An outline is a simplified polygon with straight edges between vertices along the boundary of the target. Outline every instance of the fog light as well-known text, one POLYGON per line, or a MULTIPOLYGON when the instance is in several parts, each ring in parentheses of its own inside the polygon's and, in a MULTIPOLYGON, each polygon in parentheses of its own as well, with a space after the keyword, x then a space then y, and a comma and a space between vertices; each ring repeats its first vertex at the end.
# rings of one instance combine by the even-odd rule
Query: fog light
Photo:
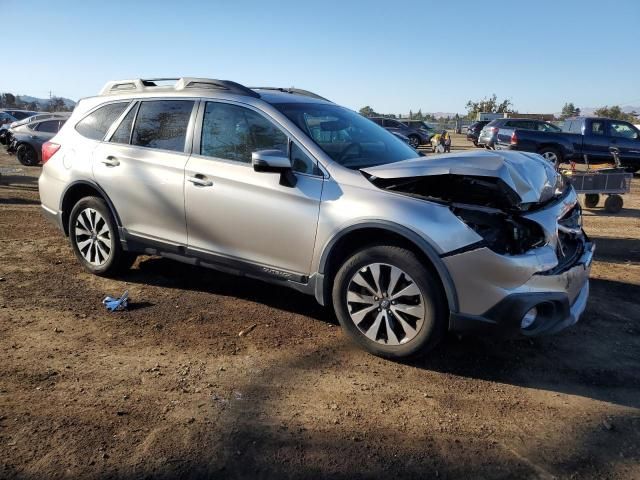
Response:
POLYGON ((534 307, 528 311, 523 317, 521 323, 521 328, 525 329, 529 327, 533 324, 537 317, 538 312, 536 307, 534 307))

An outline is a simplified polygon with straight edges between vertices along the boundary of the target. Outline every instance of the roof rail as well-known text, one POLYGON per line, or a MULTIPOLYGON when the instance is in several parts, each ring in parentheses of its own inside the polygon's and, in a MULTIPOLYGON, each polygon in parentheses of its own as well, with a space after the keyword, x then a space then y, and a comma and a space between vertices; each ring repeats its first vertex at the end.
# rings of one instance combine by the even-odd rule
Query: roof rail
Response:
POLYGON ((318 99, 333 103, 326 98, 307 90, 294 88, 294 87, 287 88, 277 87, 250 87, 251 89, 256 90, 265 90, 278 91, 286 93, 296 94, 309 97, 318 99))
POLYGON ((132 91, 145 92, 153 91, 157 89, 185 90, 190 88, 223 90, 233 94, 250 96, 256 98, 261 97, 258 93, 242 85, 232 81, 203 78, 189 77, 183 77, 179 78, 165 78, 137 79, 108 81, 98 95, 106 95, 132 91), (159 85, 155 82, 166 82, 168 81, 174 81, 174 85, 159 85))

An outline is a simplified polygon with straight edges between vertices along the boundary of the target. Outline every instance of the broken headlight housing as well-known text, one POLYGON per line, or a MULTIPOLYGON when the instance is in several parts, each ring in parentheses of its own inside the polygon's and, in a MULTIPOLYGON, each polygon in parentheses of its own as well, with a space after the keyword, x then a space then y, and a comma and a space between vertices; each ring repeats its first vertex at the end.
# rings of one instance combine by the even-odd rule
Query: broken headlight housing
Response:
POLYGON ((546 242, 544 233, 540 225, 530 220, 491 209, 472 208, 453 206, 452 210, 455 215, 482 237, 487 247, 498 254, 518 255, 537 247, 543 246, 546 242))

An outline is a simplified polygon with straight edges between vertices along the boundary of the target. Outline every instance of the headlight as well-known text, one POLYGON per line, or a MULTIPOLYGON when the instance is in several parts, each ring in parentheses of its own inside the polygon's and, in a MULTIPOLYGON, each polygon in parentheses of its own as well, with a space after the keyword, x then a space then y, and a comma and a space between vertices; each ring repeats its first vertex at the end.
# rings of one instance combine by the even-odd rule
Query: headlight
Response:
POLYGON ((543 246, 546 242, 543 230, 538 224, 530 220, 499 212, 479 210, 456 207, 452 207, 453 213, 478 234, 482 237, 488 248, 497 253, 515 255, 522 254, 536 247, 543 246))

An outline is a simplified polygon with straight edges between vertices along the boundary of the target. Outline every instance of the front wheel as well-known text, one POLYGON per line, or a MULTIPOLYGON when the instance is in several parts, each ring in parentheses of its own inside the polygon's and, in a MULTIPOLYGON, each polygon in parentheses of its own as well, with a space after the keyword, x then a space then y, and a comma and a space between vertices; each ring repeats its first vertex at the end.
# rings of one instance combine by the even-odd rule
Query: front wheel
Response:
POLYGON ((442 338, 446 329, 445 308, 438 282, 432 272, 422 266, 421 262, 413 252, 400 247, 380 245, 366 248, 354 253, 340 268, 335 278, 332 295, 334 308, 341 326, 351 339, 375 355, 390 358, 400 358, 430 351, 442 338))
POLYGON ((18 160, 22 165, 29 166, 33 166, 37 165, 39 161, 36 152, 34 148, 27 144, 22 144, 17 148, 16 155, 18 160))
POLYGON ((112 276, 131 266, 136 257, 128 252, 123 251, 116 226, 110 211, 104 200, 98 197, 83 197, 72 209, 69 220, 69 237, 75 254, 84 268, 91 273, 102 276, 112 276))
POLYGON ((420 139, 419 137, 414 135, 410 135, 409 138, 409 142, 410 146, 416 149, 420 146, 420 139))

